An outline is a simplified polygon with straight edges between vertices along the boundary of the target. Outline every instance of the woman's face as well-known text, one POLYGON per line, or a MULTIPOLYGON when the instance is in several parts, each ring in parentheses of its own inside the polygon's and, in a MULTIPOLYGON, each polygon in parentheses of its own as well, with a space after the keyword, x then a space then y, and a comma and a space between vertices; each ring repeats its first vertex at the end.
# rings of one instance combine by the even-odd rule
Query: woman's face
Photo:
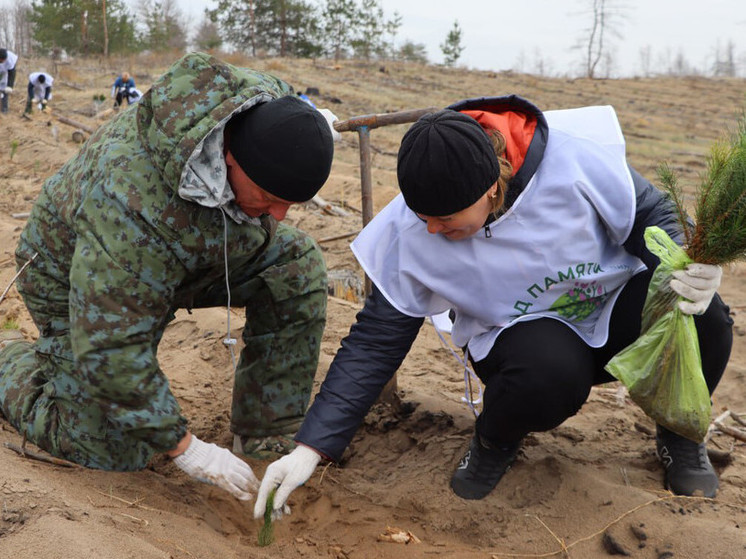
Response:
POLYGON ((479 200, 470 206, 456 213, 445 216, 428 216, 421 214, 416 215, 426 221, 427 229, 430 234, 440 234, 452 241, 456 241, 468 238, 480 230, 484 225, 489 215, 493 211, 491 197, 495 194, 497 187, 496 182, 479 200))

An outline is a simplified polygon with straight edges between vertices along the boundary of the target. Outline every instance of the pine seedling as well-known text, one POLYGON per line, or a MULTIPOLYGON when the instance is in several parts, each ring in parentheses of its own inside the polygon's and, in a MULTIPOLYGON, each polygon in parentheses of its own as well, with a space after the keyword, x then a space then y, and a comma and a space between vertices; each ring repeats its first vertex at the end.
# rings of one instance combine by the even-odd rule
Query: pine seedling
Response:
POLYGON ((10 160, 12 160, 19 146, 19 141, 14 139, 15 140, 11 140, 10 145, 10 160))
POLYGON ((736 130, 729 139, 717 142, 712 146, 707 161, 707 167, 696 193, 695 216, 695 227, 690 230, 683 207, 681 191, 677 184, 675 174, 664 164, 658 170, 663 187, 674 202, 686 235, 686 253, 695 262, 721 265, 746 258, 746 115, 741 116, 736 130))
POLYGON ((258 534, 258 545, 262 547, 270 545, 274 542, 274 528, 272 520, 272 514, 276 489, 275 487, 269 494, 266 505, 264 515, 264 522, 258 534))

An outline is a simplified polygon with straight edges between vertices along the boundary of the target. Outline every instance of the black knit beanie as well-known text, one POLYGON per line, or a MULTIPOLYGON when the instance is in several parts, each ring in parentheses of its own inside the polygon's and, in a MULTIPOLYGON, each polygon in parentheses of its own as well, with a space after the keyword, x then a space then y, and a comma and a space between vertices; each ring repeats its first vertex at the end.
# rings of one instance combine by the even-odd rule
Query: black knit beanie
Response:
POLYGON ((264 190, 282 199, 293 202, 309 201, 321 188, 329 176, 333 157, 333 140, 329 125, 321 113, 295 96, 285 96, 258 105, 236 116, 230 123, 229 150, 241 168, 251 180, 264 190))
POLYGON ((453 214, 474 204, 497 181, 500 171, 499 164, 491 140, 476 120, 462 113, 447 109, 426 115, 417 120, 403 137, 398 154, 397 173, 400 188, 408 207, 418 213, 429 216, 443 216, 453 214))

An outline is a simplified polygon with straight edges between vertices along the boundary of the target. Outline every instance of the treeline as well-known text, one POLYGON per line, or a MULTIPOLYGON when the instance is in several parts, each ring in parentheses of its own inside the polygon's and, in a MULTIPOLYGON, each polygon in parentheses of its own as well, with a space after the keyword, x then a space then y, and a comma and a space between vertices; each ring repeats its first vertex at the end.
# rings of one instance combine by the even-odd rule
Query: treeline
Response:
POLYGON ((12 6, 0 9, 0 44, 20 54, 107 55, 147 51, 183 50, 190 46, 202 50, 226 48, 236 49, 254 56, 313 57, 379 59, 398 59, 428 63, 425 45, 405 40, 395 47, 402 20, 397 12, 387 18, 379 0, 219 0, 215 9, 206 11, 190 37, 187 19, 175 0, 138 0, 131 9, 121 0, 16 0, 12 6))

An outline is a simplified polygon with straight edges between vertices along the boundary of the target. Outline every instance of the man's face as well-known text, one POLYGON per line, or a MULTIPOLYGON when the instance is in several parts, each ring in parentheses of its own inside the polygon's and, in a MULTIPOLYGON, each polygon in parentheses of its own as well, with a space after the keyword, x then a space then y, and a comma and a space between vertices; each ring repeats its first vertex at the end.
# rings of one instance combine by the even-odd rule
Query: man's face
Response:
POLYGON ((277 221, 282 221, 285 217, 288 209, 294 203, 275 196, 264 190, 249 178, 237 162, 229 150, 226 152, 227 178, 236 198, 236 202, 244 213, 251 217, 258 217, 264 214, 272 215, 277 221))

